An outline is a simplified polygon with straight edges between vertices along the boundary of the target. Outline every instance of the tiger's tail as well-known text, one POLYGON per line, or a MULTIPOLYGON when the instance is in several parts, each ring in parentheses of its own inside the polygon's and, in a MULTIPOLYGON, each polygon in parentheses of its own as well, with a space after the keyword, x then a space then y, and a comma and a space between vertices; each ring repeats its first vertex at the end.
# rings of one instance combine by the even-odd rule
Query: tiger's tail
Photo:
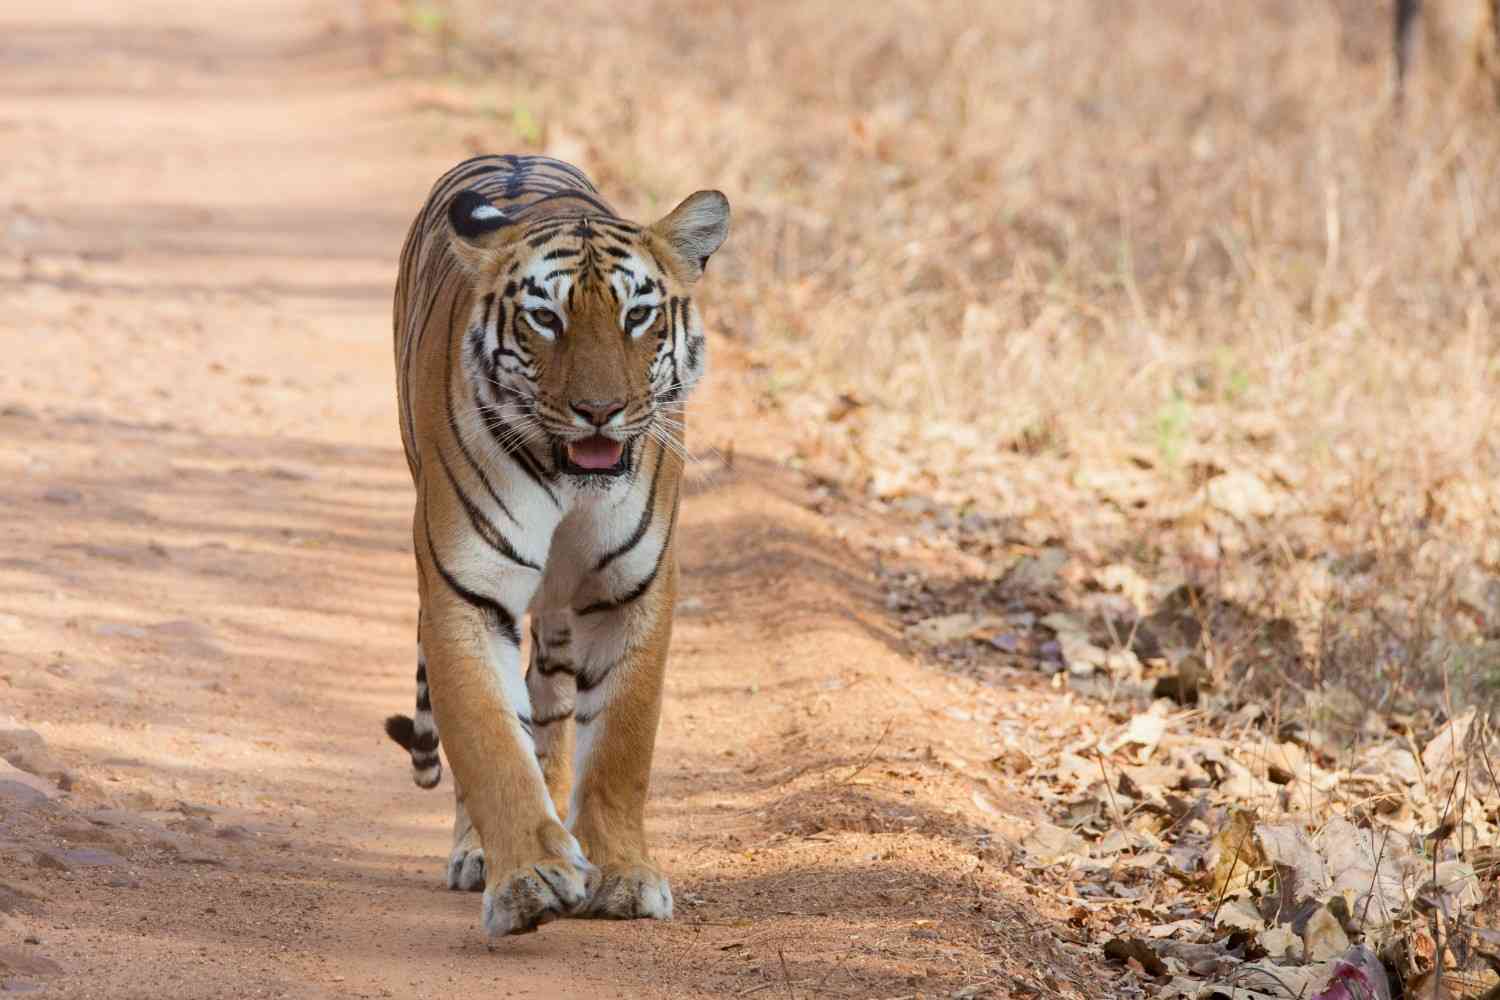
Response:
POLYGON ((435 720, 432 714, 427 679, 425 658, 419 652, 416 676, 416 703, 414 717, 396 714, 385 719, 385 731, 390 738, 410 753, 413 780, 420 788, 431 789, 439 785, 442 775, 442 766, 439 751, 440 742, 435 720))

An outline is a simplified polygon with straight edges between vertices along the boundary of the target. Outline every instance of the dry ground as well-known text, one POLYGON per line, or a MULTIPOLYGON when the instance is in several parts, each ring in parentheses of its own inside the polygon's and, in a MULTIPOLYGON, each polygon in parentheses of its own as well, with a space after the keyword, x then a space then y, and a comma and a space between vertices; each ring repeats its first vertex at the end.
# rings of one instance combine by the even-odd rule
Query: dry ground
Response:
POLYGON ((721 446, 695 469, 684 515, 685 585, 651 819, 681 907, 671 925, 565 923, 488 951, 477 930, 478 898, 441 889, 449 800, 414 789, 379 720, 409 704, 414 593, 408 541, 409 489, 394 429, 388 337, 389 289, 400 235, 434 175, 467 152, 462 134, 426 112, 416 82, 380 73, 387 35, 356 10, 290 1, 233 12, 176 5, 73 4, 0 15, 5 72, 4 339, 11 361, 0 375, 0 614, 5 772, 0 773, 0 984, 66 997, 349 996, 731 996, 763 990, 882 998, 1079 980, 1087 962, 1058 943, 1041 908, 995 863, 967 785, 936 761, 955 746, 983 759, 989 734, 943 715, 976 685, 913 670, 867 558, 833 533, 802 477, 783 468, 786 426, 764 420, 735 344, 720 342, 717 383, 694 416, 697 440, 721 446))
MULTIPOLYGON (((1351 3, 1010 4, 578 3, 566 24, 506 4, 277 1, 231 10, 77 2, 0 15, 4 344, 0 379, 0 753, 22 770, 0 772, 0 985, 62 996, 849 996, 1141 996, 1164 987, 1137 959, 1106 967, 1103 940, 1168 927, 1162 939, 1200 949, 1192 983, 1219 981, 1256 947, 1216 920, 1230 882, 1215 837, 1240 809, 1320 830, 1334 814, 1406 836, 1455 820, 1421 858, 1463 865, 1486 886, 1500 797, 1471 770, 1456 808, 1440 792, 1460 755, 1420 753, 1500 682, 1500 518, 1496 256, 1500 137, 1466 95, 1419 88, 1398 125, 1387 100, 1386 14, 1351 3), (681 907, 671 925, 560 924, 487 951, 476 929, 477 899, 440 889, 448 800, 413 789, 378 720, 408 705, 414 602, 407 528, 410 499, 389 392, 388 296, 397 245, 432 176, 476 150, 546 151, 581 163, 627 213, 650 217, 700 185, 724 188, 735 206, 735 228, 704 289, 716 371, 692 418, 699 463, 684 513, 684 582, 651 819, 681 907), (1191 660, 1207 677, 1196 708, 1152 699, 1191 660), (1401 778, 1355 773, 1410 744, 1401 778)), ((1420 974, 1434 961, 1407 915, 1400 970, 1420 974)))

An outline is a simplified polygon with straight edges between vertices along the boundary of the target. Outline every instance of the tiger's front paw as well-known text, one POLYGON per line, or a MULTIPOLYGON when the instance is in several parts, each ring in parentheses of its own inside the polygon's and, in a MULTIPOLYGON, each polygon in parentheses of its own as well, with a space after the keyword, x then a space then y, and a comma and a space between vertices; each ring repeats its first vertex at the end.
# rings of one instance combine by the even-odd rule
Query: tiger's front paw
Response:
POLYGON ((550 858, 503 873, 486 887, 483 899, 483 922, 485 930, 492 938, 506 935, 527 933, 577 908, 587 897, 588 869, 561 858, 550 858))
POLYGON ((673 914, 673 898, 669 882, 664 874, 652 866, 639 863, 605 865, 599 874, 597 881, 588 898, 576 915, 583 917, 614 919, 670 919, 673 914))

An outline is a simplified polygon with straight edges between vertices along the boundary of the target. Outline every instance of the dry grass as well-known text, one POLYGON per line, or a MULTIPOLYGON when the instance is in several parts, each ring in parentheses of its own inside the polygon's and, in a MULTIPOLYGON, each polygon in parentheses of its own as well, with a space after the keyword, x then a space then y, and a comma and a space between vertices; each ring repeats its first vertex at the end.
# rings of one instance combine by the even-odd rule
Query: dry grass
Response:
POLYGON ((1500 134, 1491 111, 1442 88, 1417 89, 1400 119, 1391 105, 1388 4, 1261 2, 976 3, 580 2, 563 19, 473 0, 406 7, 427 62, 455 75, 447 105, 466 114, 475 147, 540 149, 581 162, 630 214, 653 215, 698 186, 721 186, 735 205, 734 231, 710 299, 713 327, 757 360, 765 401, 803 423, 796 461, 829 480, 922 510, 980 510, 1002 519, 1018 542, 1060 541, 1087 567, 1125 561, 1152 582, 1151 599, 1189 578, 1300 625, 1312 662, 1308 677, 1356 673, 1360 689, 1388 708, 1408 689, 1471 698, 1480 682, 1500 680, 1500 595, 1486 590, 1500 566, 1499 289, 1500 134), (1208 488, 1248 475, 1265 495, 1226 499, 1208 488))
MULTIPOLYGON (((1130 853, 1157 878, 1167 846, 1183 880, 1201 882, 1204 845, 1242 808, 1319 827, 1339 816, 1410 839, 1430 859, 1461 857, 1490 879, 1493 789, 1420 805, 1396 773, 1350 778, 1358 764, 1426 745, 1500 687, 1500 293, 1500 134, 1491 95, 1429 40, 1401 109, 1393 101, 1389 0, 989 3, 663 2, 570 4, 566 20, 478 0, 436 0, 404 8, 421 71, 451 74, 433 96, 440 128, 459 127, 474 150, 537 149, 580 163, 629 215, 652 217, 702 185, 727 191, 736 217, 706 305, 719 344, 747 360, 763 406, 800 431, 786 460, 825 484, 830 508, 881 507, 889 604, 917 627, 953 630, 931 653, 952 669, 1008 679, 1003 689, 1028 792, 1089 844, 1060 876, 1050 859, 1023 877, 1070 893, 1088 876, 1112 894, 1130 853), (1135 806, 1126 831, 1116 801, 1127 789, 1067 763, 1146 714, 1163 680, 1202 662, 1212 682, 1194 708, 1173 715, 1167 739, 1246 761, 1266 746, 1343 778, 1283 775, 1250 798, 1223 778, 1192 809, 1168 795, 1160 830, 1135 806), (1032 693, 1038 667, 1099 697, 1080 707, 1032 693), (1109 651, 1106 668, 1085 681, 1064 661, 1070 643, 1109 651), (1463 819, 1458 849, 1421 836, 1463 819), (1099 805, 1097 829, 1077 825, 1077 803, 1099 805)), ((1162 891, 1154 921, 1200 909, 1203 943, 1222 939, 1214 897, 1162 891)), ((1415 958, 1421 928, 1405 924, 1385 959, 1413 985, 1433 971, 1415 958)), ((1148 905, 1128 919, 1082 918, 1089 942, 1136 932, 1148 905)))

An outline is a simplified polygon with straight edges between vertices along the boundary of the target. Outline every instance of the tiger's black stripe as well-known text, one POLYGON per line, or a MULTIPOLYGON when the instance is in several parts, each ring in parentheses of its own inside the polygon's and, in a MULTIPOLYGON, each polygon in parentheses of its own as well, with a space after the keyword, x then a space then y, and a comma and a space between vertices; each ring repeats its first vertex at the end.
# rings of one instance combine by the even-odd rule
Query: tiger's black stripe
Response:
POLYGON ((541 567, 518 553, 506 537, 472 501, 459 484, 440 445, 436 450, 441 465, 454 492, 464 509, 472 526, 483 541, 504 558, 520 566, 539 572, 541 567))
POLYGON ((432 564, 446 585, 461 599, 471 606, 485 613, 488 621, 492 628, 513 644, 519 646, 520 637, 514 616, 495 599, 471 590, 458 581, 443 564, 434 545, 426 510, 424 505, 423 512, 424 529, 432 564))
MULTIPOLYGON (((467 463, 498 508, 514 523, 521 526, 519 521, 501 498, 483 468, 476 460, 467 445, 459 429, 452 396, 452 375, 451 366, 445 366, 444 385, 445 408, 449 426, 454 429, 453 437, 467 463)), ((451 327, 448 334, 449 342, 449 350, 451 350, 452 331, 451 327)))
MULTIPOLYGON (((663 543, 650 573, 626 594, 620 597, 596 602, 581 609, 577 609, 575 613, 581 616, 614 610, 634 602, 647 592, 657 577, 670 548, 678 513, 679 504, 675 502, 663 543)), ((580 690, 583 690, 583 680, 580 675, 580 690)))
POLYGON ((546 479, 552 477, 537 464, 535 459, 524 446, 511 441, 500 432, 508 425, 495 413, 493 408, 479 399, 476 391, 474 402, 481 415, 487 429, 499 448, 515 461, 518 466, 540 487, 556 507, 561 508, 561 503, 556 493, 546 479))
POLYGON ((544 728, 564 720, 571 718, 574 714, 573 709, 567 708, 546 716, 532 717, 531 722, 535 728, 544 728))
POLYGON ((634 549, 646 535, 653 520, 662 462, 665 455, 665 450, 659 450, 653 473, 650 487, 641 518, 631 535, 619 546, 604 555, 595 565, 594 572, 602 571, 612 562, 634 549))

